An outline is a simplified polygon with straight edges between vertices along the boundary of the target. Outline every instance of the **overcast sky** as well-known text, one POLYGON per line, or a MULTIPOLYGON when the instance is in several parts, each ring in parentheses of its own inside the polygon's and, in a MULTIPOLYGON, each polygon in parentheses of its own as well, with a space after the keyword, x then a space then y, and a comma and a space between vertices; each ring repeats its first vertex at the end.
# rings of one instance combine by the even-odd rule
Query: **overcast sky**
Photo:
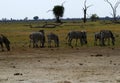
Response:
MULTIPOLYGON (((54 18, 54 16, 52 12, 48 12, 47 14, 47 11, 53 9, 54 6, 56 5, 60 5, 65 1, 64 5, 65 9, 64 15, 63 18, 82 18, 83 16, 83 11, 82 11, 84 0, 0 0, 0 19, 5 18, 11 19, 9 18, 18 19, 24 19, 26 17, 30 18, 28 19, 33 19, 34 16, 39 16, 40 19, 49 19, 54 18)), ((112 11, 110 5, 103 0, 87 0, 87 5, 94 5, 89 8, 88 7, 88 11, 87 13, 89 18, 90 15, 95 13, 96 14, 100 17, 111 16, 111 14, 110 14, 112 11)), ((117 15, 120 15, 120 5, 117 9, 117 15)), ((111 1, 114 5, 117 0, 110 0, 110 3, 111 1)))

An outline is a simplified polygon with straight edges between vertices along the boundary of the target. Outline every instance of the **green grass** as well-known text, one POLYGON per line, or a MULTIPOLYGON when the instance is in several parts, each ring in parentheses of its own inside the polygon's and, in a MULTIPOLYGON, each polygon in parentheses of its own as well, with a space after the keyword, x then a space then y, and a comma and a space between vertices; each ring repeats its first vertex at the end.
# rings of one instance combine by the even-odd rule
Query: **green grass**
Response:
MULTIPOLYGON (((8 38, 11 42, 11 44, 12 46, 18 48, 16 47, 21 47, 23 46, 28 47, 29 41, 29 34, 32 32, 38 31, 42 29, 45 30, 45 34, 47 34, 51 32, 53 32, 57 34, 58 34, 58 35, 60 39, 60 46, 63 47, 69 47, 66 45, 66 41, 67 42, 65 38, 68 32, 72 30, 86 30, 87 32, 88 38, 88 42, 89 42, 87 46, 88 47, 93 47, 94 45, 94 33, 104 29, 112 30, 112 31, 114 34, 116 38, 116 43, 115 47, 119 47, 120 45, 120 24, 105 24, 101 22, 87 22, 86 24, 82 23, 83 22, 77 23, 67 22, 63 24, 59 27, 53 28, 31 28, 28 26, 24 26, 30 24, 31 24, 35 26, 42 25, 43 25, 43 22, 17 22, 15 23, 0 23, 0 34, 3 34, 8 37, 8 38)), ((75 41, 71 42, 74 43, 74 42, 75 41)), ((47 43, 46 44, 47 46, 47 43)))

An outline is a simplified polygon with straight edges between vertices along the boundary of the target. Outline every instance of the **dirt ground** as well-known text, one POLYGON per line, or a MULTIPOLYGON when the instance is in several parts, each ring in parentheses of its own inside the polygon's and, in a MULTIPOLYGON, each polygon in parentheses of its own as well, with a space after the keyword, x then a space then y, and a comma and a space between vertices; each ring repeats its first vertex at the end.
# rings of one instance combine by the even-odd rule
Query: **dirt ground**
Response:
POLYGON ((41 48, 33 49, 13 50, 9 52, 0 52, 0 83, 120 83, 120 48, 108 48, 96 47, 86 48, 82 47, 84 48, 69 48, 65 49, 59 48, 41 48))

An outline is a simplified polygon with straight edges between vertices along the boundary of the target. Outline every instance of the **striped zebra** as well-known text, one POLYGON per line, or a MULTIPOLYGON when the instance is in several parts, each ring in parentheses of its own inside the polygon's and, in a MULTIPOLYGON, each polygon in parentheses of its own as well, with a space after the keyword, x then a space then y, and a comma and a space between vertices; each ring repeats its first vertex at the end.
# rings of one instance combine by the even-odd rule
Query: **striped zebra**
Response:
POLYGON ((33 44, 33 48, 44 47, 45 39, 44 31, 42 30, 38 31, 40 32, 34 32, 29 35, 30 40, 30 44, 29 46, 30 48, 32 43, 33 44), (38 45, 38 41, 40 44, 41 45, 38 45))
POLYGON ((108 41, 108 45, 110 45, 110 38, 111 40, 112 45, 115 45, 115 38, 111 30, 102 30, 100 31, 101 37, 101 45, 104 46, 105 46, 105 41, 108 41))
POLYGON ((95 32, 94 37, 94 45, 97 46, 98 44, 97 42, 99 41, 99 46, 100 44, 101 46, 101 36, 100 32, 95 32))
POLYGON ((47 36, 48 42, 48 47, 52 47, 51 46, 53 40, 55 44, 55 47, 59 47, 59 39, 58 35, 57 35, 53 33, 49 33, 47 36))
POLYGON ((99 45, 104 46, 105 46, 105 42, 107 41, 107 44, 110 45, 110 39, 113 46, 114 44, 115 46, 115 38, 111 30, 101 30, 100 32, 96 32, 95 35, 95 40, 94 44, 97 45, 97 41, 99 38, 99 45))
POLYGON ((85 44, 87 44, 87 35, 86 31, 71 31, 69 32, 68 33, 66 39, 68 39, 68 45, 71 46, 73 46, 71 44, 73 39, 76 39, 76 41, 75 45, 77 46, 77 42, 79 38, 81 46, 85 44))
POLYGON ((10 42, 7 37, 2 34, 0 36, 0 45, 3 52, 4 50, 4 44, 5 46, 9 52, 10 50, 10 42))

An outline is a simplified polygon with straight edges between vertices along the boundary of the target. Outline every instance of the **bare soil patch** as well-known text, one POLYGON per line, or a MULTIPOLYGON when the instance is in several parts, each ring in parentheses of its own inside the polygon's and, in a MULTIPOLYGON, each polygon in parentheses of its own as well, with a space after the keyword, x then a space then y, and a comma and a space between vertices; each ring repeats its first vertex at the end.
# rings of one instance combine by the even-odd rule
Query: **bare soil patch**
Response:
POLYGON ((20 49, 13 50, 9 52, 0 52, 0 83, 120 83, 120 48, 105 48, 99 47, 101 48, 96 47, 90 48, 76 48, 72 49, 66 48, 67 49, 57 48, 46 48, 40 49, 42 48, 34 49, 30 48, 25 50, 26 49, 20 49))

